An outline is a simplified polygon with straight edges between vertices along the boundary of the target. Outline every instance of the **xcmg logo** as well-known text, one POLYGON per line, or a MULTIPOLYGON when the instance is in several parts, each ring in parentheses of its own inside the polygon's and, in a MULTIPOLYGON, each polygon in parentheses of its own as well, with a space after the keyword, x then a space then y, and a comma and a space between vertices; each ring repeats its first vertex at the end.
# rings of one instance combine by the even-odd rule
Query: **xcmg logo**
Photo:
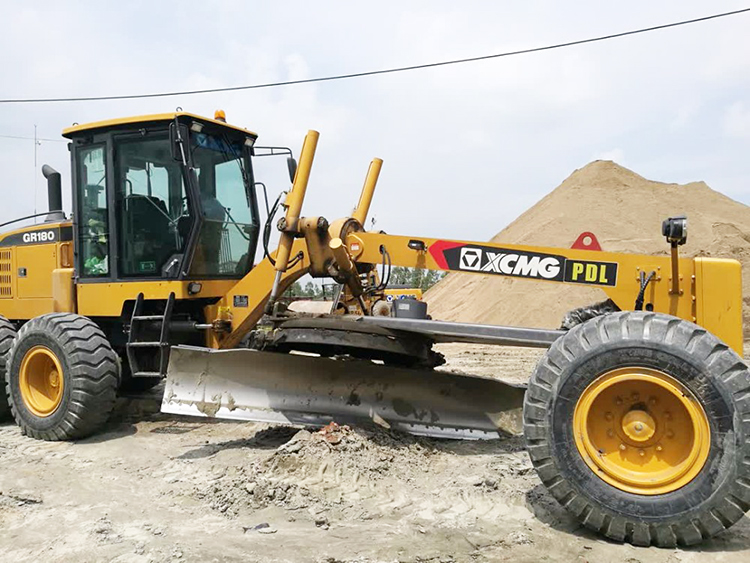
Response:
POLYGON ((501 249, 492 250, 475 247, 463 246, 460 250, 458 269, 499 274, 513 276, 548 279, 561 279, 564 263, 564 258, 551 255, 505 251, 501 249))
MULTIPOLYGON (((508 249, 438 240, 428 249, 441 269, 478 272, 488 274, 604 286, 617 286, 618 263, 612 262, 574 259, 559 255, 512 249, 508 249)), ((597 253, 586 253, 593 256, 597 253)))
POLYGON ((42 231, 38 231, 23 233, 22 238, 23 243, 53 242, 55 239, 55 230, 44 230, 42 231))

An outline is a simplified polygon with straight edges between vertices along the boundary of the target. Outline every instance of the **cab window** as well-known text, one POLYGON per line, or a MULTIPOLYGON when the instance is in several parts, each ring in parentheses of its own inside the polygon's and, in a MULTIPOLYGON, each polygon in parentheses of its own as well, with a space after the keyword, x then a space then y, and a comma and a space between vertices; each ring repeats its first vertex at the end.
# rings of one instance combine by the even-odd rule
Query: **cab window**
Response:
POLYGON ((78 222, 82 271, 84 277, 105 277, 109 275, 109 257, 108 214, 105 161, 105 152, 103 144, 80 149, 77 154, 77 168, 79 191, 79 204, 80 212, 78 222))
POLYGON ((190 212, 181 167, 171 156, 171 147, 167 136, 157 134, 147 137, 116 139, 117 190, 115 195, 118 232, 119 275, 126 277, 176 277, 190 229, 190 212))

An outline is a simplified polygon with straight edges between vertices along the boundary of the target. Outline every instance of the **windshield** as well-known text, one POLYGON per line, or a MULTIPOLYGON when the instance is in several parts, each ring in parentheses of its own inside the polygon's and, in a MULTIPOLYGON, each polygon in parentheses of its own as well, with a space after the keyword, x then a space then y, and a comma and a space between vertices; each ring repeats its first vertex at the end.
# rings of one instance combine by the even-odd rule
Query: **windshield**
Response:
POLYGON ((191 161, 196 174, 203 217, 203 222, 190 272, 193 277, 212 276, 231 276, 244 275, 252 266, 259 229, 257 205, 251 183, 247 154, 243 142, 228 139, 225 135, 220 136, 194 132, 190 139, 191 161))

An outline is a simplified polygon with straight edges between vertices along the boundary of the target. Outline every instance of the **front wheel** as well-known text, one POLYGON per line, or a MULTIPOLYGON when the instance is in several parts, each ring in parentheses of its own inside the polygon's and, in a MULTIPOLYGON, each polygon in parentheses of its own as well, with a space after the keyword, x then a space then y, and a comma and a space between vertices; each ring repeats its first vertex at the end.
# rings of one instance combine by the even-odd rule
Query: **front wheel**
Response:
POLYGON ((620 312, 598 317, 580 324, 556 341, 539 363, 531 379, 524 403, 524 430, 529 454, 539 476, 552 495, 587 527, 617 541, 666 547, 695 544, 730 527, 750 509, 750 371, 735 352, 701 327, 677 318, 648 312, 620 312))
POLYGON ((34 318, 23 325, 14 341, 8 357, 7 391, 10 408, 17 423, 26 435, 42 440, 66 440, 86 437, 101 428, 113 408, 119 380, 119 371, 115 354, 100 328, 88 318, 71 313, 53 313, 34 318))

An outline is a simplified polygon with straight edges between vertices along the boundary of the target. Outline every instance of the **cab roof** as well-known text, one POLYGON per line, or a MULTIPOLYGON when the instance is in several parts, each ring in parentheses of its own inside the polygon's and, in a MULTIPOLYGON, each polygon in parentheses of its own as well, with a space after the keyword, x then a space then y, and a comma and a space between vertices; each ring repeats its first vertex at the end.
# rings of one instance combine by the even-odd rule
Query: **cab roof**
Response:
POLYGON ((184 117, 199 121, 208 124, 213 124, 238 131, 253 138, 257 138, 257 134, 249 130, 218 120, 201 116, 187 112, 173 112, 171 113, 166 113, 135 116, 105 120, 83 124, 76 124, 63 130, 62 135, 67 138, 71 138, 76 135, 87 131, 100 130, 144 123, 163 122, 167 122, 180 117, 184 117))

